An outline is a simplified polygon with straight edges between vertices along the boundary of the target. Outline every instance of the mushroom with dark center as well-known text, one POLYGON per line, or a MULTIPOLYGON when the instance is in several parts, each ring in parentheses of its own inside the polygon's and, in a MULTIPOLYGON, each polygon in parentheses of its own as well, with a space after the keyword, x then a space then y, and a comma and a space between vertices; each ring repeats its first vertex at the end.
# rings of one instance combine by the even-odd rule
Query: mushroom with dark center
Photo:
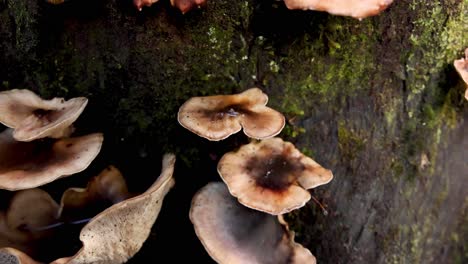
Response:
POLYGON ((193 223, 196 234, 211 257, 219 263, 240 264, 248 263, 263 264, 315 264, 315 257, 305 248, 294 242, 294 235, 290 231, 281 216, 277 217, 245 207, 238 203, 235 198, 230 195, 228 190, 224 184, 212 182, 208 184, 196 193, 192 200, 190 211, 190 219, 193 223))
POLYGON ((181 125, 196 134, 209 140, 218 141, 226 138, 238 132, 243 128, 245 134, 250 137, 258 139, 263 139, 272 137, 280 133, 285 124, 285 119, 282 114, 266 106, 268 99, 267 95, 257 88, 252 88, 239 94, 229 95, 221 95, 201 97, 194 97, 185 102, 180 108, 178 114, 178 120, 181 125))
POLYGON ((293 144, 286 142, 279 138, 271 138, 259 142, 255 142, 242 146, 238 151, 226 153, 221 159, 218 164, 218 171, 221 177, 228 187, 232 195, 238 198, 239 202, 248 207, 275 215, 283 214, 303 206, 311 197, 307 190, 328 183, 333 177, 332 172, 324 168, 310 158, 304 155, 295 148, 293 144))

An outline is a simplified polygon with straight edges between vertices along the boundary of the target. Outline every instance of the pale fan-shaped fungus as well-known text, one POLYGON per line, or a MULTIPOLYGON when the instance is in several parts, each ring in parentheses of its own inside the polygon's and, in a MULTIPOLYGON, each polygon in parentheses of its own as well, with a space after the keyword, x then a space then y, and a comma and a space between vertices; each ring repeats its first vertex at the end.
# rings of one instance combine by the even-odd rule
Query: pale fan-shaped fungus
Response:
POLYGON ((230 194, 224 183, 213 183, 207 185, 197 192, 193 198, 189 216, 194 226, 196 234, 211 257, 217 262, 221 264, 315 264, 315 258, 310 251, 294 241, 294 234, 288 228, 281 216, 274 216, 245 207, 238 203, 230 194))
POLYGON ((133 2, 136 8, 140 11, 142 10, 143 6, 145 6, 149 7, 153 4, 159 1, 160 0, 133 0, 133 2))
POLYGON ((177 8, 184 14, 189 11, 198 8, 200 8, 206 4, 207 0, 171 0, 171 5, 177 8))
POLYGON ((6 212, 0 212, 0 248, 5 247, 13 247, 29 254, 33 254, 37 253, 39 245, 44 238, 50 235, 49 230, 42 230, 42 227, 55 223, 57 220, 57 214, 59 207, 57 203, 44 191, 39 189, 29 189, 17 192, 12 198, 6 212))
POLYGON ((460 75, 465 83, 467 84, 467 88, 465 91, 465 99, 468 100, 468 48, 466 49, 465 50, 465 58, 462 58, 454 61, 454 66, 457 71, 460 75))
POLYGON ((209 140, 216 141, 222 140, 238 132, 243 128, 245 134, 252 138, 263 139, 272 137, 280 133, 285 124, 285 119, 283 115, 277 111, 266 106, 268 99, 267 95, 257 88, 252 88, 241 93, 232 95, 221 95, 201 97, 194 97, 185 102, 180 108, 178 114, 178 121, 182 126, 196 134, 209 140))
POLYGON ((376 15, 386 9, 394 0, 284 0, 286 5, 288 9, 312 10, 321 11, 325 11, 331 14, 336 15, 345 16, 349 16, 360 19, 376 15))
POLYGON ((0 92, 0 122, 9 127, 14 129, 13 135, 16 140, 21 141, 31 141, 37 139, 46 137, 59 138, 70 135, 72 131, 72 123, 80 116, 87 104, 88 100, 84 97, 74 98, 66 101, 62 98, 54 98, 50 100, 44 100, 31 91, 14 89, 8 91, 0 92))
POLYGON ((220 160, 218 164, 218 171, 221 177, 228 187, 231 194, 237 198, 244 205, 250 208, 276 215, 286 213, 303 206, 311 197, 307 190, 330 182, 333 176, 331 171, 322 167, 316 162, 296 149, 292 143, 286 142, 279 138, 272 138, 257 142, 253 142, 243 146, 237 151, 226 153, 220 160))
POLYGON ((103 140, 103 135, 99 133, 92 134, 84 136, 57 140, 38 140, 30 142, 22 142, 14 140, 11 129, 7 129, 0 134, 0 189, 17 190, 36 187, 50 182, 62 177, 74 174, 86 169, 98 154, 101 148, 103 140))
POLYGON ((80 239, 83 243, 83 247, 73 256, 56 260, 54 263, 84 264, 93 263, 110 264, 123 263, 139 251, 143 243, 149 235, 152 227, 161 209, 162 203, 165 196, 174 185, 173 173, 175 161, 175 156, 172 154, 166 154, 163 159, 163 165, 161 174, 152 186, 144 193, 116 204, 110 207, 96 216, 81 230, 80 239))

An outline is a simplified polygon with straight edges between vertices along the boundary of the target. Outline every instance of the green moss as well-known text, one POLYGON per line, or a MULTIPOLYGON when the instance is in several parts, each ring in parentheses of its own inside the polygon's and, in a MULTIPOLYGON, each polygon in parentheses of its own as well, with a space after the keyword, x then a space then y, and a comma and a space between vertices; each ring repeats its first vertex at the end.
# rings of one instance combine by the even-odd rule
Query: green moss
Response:
POLYGON ((346 127, 345 121, 339 121, 338 124, 338 140, 341 157, 345 160, 352 160, 359 156, 361 151, 363 150, 367 140, 365 136, 367 134, 363 131, 355 131, 354 129, 346 127))

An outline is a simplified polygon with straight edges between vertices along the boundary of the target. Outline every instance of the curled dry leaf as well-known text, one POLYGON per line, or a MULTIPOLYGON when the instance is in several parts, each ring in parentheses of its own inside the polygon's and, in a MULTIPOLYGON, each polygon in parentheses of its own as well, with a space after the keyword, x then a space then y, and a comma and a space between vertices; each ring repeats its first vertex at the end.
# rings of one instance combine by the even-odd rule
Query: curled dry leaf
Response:
POLYGON ((220 160, 218 164, 218 171, 221 177, 228 187, 231 194, 238 198, 239 202, 248 207, 275 215, 286 213, 303 206, 311 197, 307 190, 330 182, 333 177, 333 173, 297 150, 292 143, 286 142, 279 138, 270 138, 257 143, 255 142, 242 146, 238 151, 226 153, 220 160))
POLYGON ((349 16, 360 19, 376 15, 386 9, 394 0, 284 0, 286 5, 288 9, 312 10, 321 11, 325 11, 329 13, 334 15, 349 16))
POLYGON ((240 264, 248 263, 257 264, 315 264, 316 260, 309 250, 294 241, 294 234, 290 231, 281 216, 277 217, 245 207, 238 203, 235 198, 230 195, 228 190, 224 184, 212 182, 204 187, 193 197, 189 215, 194 227, 196 234, 211 257, 219 263, 240 264))
POLYGON ((177 8, 184 14, 189 11, 194 9, 199 8, 205 5, 206 5, 207 0, 171 0, 171 5, 177 8))
POLYGON ((15 190, 33 188, 50 182, 62 177, 74 174, 86 169, 98 154, 101 148, 103 140, 103 135, 99 133, 92 134, 84 136, 57 140, 44 140, 28 142, 20 142, 13 139, 11 128, 0 133, 0 189, 15 190))
POLYGON ((83 243, 83 247, 74 256, 57 260, 53 263, 85 264, 90 263, 107 263, 111 264, 119 263, 123 263, 139 251, 143 243, 149 235, 152 227, 161 209, 162 203, 165 196, 174 185, 173 173, 175 161, 175 156, 172 154, 166 154, 163 159, 163 165, 161 174, 154 184, 144 193, 116 204, 110 207, 93 218, 82 230, 80 234, 80 239, 83 243))
POLYGON ((285 124, 285 119, 283 115, 277 111, 266 106, 268 99, 267 95, 257 88, 252 88, 239 94, 229 95, 221 95, 201 97, 194 97, 185 102, 180 108, 178 114, 178 121, 182 126, 196 134, 209 140, 218 141, 226 138, 238 132, 243 128, 245 134, 251 138, 262 139, 272 137, 280 133, 285 124))
POLYGON ((465 51, 465 58, 462 58, 454 61, 454 66, 457 71, 460 75, 465 83, 467 84, 467 88, 465 91, 465 99, 468 100, 468 47, 465 51))
POLYGON ((44 100, 31 91, 14 89, 8 91, 0 92, 0 122, 6 126, 14 129, 13 135, 16 140, 21 141, 31 141, 37 139, 46 137, 59 138, 70 135, 73 130, 71 126, 74 121, 80 116, 87 104, 88 100, 84 97, 74 98, 66 101, 62 98, 54 98, 50 100, 44 100))

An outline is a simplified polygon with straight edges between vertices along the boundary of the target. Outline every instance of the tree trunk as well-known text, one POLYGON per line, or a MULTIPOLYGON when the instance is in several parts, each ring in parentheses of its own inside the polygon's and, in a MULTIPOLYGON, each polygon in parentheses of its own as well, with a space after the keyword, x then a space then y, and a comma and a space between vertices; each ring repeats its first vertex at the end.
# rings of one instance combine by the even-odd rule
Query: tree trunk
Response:
POLYGON ((468 43, 468 0, 419 1, 415 0, 397 0, 380 15, 362 20, 329 15, 322 12, 287 10, 282 1, 244 1, 210 0, 205 8, 182 15, 165 0, 139 12, 132 6, 131 0, 113 1, 71 0, 57 6, 34 0, 0 0, 0 90, 23 88, 34 90, 43 97, 64 97, 87 96, 90 101, 84 113, 77 122, 77 134, 104 132, 104 148, 96 161, 83 173, 44 186, 57 197, 66 187, 83 185, 106 165, 113 164, 122 170, 133 191, 144 191, 157 176, 162 153, 176 152, 176 186, 169 194, 149 239, 130 263, 180 263, 188 257, 200 263, 210 263, 210 258, 196 237, 188 217, 191 198, 197 190, 210 181, 219 181, 215 166, 222 155, 248 141, 241 133, 221 142, 208 142, 181 127, 176 120, 179 105, 192 96, 235 93, 257 86, 270 96, 268 105, 284 113, 289 121, 279 137, 292 142, 306 154, 334 173, 333 182, 315 189, 311 194, 326 207, 327 215, 313 201, 286 216, 296 235, 296 240, 311 250, 320 263, 468 263, 468 171, 466 151, 468 146, 467 104, 463 97, 465 87, 452 65, 454 59, 461 58, 468 43), (175 236, 178 244, 166 242, 175 236))

